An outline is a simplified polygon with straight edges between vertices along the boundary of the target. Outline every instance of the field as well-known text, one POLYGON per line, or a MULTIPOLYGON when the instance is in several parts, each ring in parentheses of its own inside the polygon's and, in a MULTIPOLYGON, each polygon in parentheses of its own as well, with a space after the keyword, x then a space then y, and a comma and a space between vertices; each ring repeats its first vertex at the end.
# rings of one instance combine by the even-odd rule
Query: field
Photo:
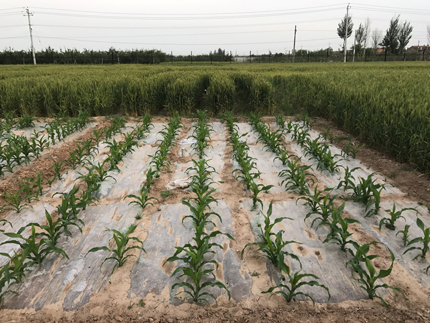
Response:
POLYGON ((410 63, 394 65, 296 65, 256 65, 246 69, 238 65, 158 67, 56 67, 28 68, 6 67, 0 76, 2 122, 0 158, 0 321, 32 322, 135 322, 292 321, 323 322, 429 322, 430 272, 430 181, 424 173, 429 170, 428 123, 428 87, 412 81, 427 65, 410 63), (397 179, 395 163, 403 176, 397 179))
MULTIPOLYGON (((77 127, 76 131, 59 138, 41 130, 37 138, 49 140, 51 146, 43 150, 39 157, 7 170, 1 183, 4 222, 0 245, 2 272, 2 320, 44 321, 59 320, 85 321, 99 319, 103 321, 163 320, 217 320, 217 314, 245 321, 288 318, 315 321, 314 314, 323 311, 326 320, 354 319, 357 309, 366 309, 368 317, 396 321, 426 321, 429 317, 427 305, 429 293, 428 254, 420 238, 429 231, 430 215, 426 207, 410 199, 397 188, 353 158, 352 153, 332 146, 312 129, 308 117, 301 121, 267 118, 252 114, 249 120, 235 121, 231 114, 226 114, 223 120, 212 119, 203 111, 194 119, 179 118, 175 112, 172 118, 132 118, 126 123, 122 117, 89 119, 87 115, 59 120, 59 129, 77 127), (261 294, 280 284, 298 288, 287 297, 302 302, 288 303, 284 297, 261 294), (408 239, 397 232, 408 228, 408 239), (305 294, 318 303, 305 302, 305 294), (394 215, 393 206, 403 214, 394 215)), ((48 119, 42 124, 36 122, 35 129, 46 129, 57 124, 48 119)), ((34 127, 12 132, 32 138, 34 127)))
POLYGON ((430 172, 430 132, 429 85, 430 70, 427 62, 417 63, 397 63, 341 64, 240 64, 177 66, 50 66, 26 67, 4 66, 0 72, 0 111, 9 113, 14 110, 17 115, 30 114, 41 116, 53 116, 59 112, 75 117, 80 109, 87 111, 94 117, 122 113, 137 115, 148 113, 155 115, 169 115, 174 109, 185 117, 197 109, 208 109, 214 117, 225 111, 233 110, 237 113, 246 114, 253 111, 272 116, 274 111, 288 115, 303 113, 332 120, 337 126, 355 135, 375 148, 383 150, 398 160, 412 163, 423 172, 430 172))

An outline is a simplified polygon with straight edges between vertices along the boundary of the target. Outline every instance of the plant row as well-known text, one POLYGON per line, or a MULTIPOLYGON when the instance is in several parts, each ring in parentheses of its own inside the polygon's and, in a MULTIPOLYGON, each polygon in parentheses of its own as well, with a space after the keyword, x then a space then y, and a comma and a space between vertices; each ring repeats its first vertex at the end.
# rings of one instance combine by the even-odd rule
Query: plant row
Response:
POLYGON ((188 207, 191 213, 181 220, 191 220, 194 228, 194 236, 191 241, 183 246, 175 247, 175 252, 173 256, 168 258, 165 263, 178 261, 178 266, 172 274, 172 277, 179 274, 178 278, 183 278, 186 280, 173 284, 172 289, 183 287, 184 291, 194 302, 208 302, 208 297, 216 299, 209 288, 220 288, 226 290, 230 300, 230 293, 226 286, 221 282, 216 280, 214 272, 218 265, 213 256, 216 253, 214 249, 224 249, 221 245, 212 240, 218 236, 223 235, 232 240, 234 239, 228 234, 215 229, 211 231, 211 227, 216 228, 217 226, 212 219, 217 218, 221 223, 222 220, 219 214, 211 210, 211 204, 218 202, 213 196, 215 189, 210 186, 214 183, 212 179, 212 175, 216 170, 208 164, 204 158, 205 154, 204 150, 208 147, 208 143, 210 136, 211 127, 208 123, 209 117, 205 111, 197 111, 197 123, 191 137, 197 141, 192 145, 198 159, 192 159, 193 166, 187 169, 186 172, 191 174, 190 190, 196 196, 182 201, 182 204, 188 207))
MULTIPOLYGON (((80 175, 76 180, 83 180, 86 184, 79 194, 79 189, 76 185, 67 193, 56 192, 53 196, 58 195, 62 196, 61 204, 57 207, 58 217, 54 222, 50 213, 45 210, 45 215, 48 225, 41 225, 37 223, 31 223, 22 227, 15 233, 8 232, 3 234, 14 240, 7 240, 0 245, 11 244, 18 245, 21 249, 20 253, 15 252, 12 256, 7 253, 1 253, 1 255, 9 258, 9 262, 0 270, 0 300, 6 293, 17 293, 9 288, 21 282, 26 273, 37 265, 40 265, 45 258, 52 253, 59 253, 68 259, 68 255, 60 248, 57 245, 59 238, 64 234, 71 235, 70 227, 76 227, 82 232, 83 221, 78 218, 78 213, 96 200, 96 193, 100 187, 101 182, 110 177, 104 167, 106 160, 103 164, 93 165, 85 167, 89 173, 80 175), (31 226, 31 233, 29 237, 23 236, 23 232, 31 226), (38 229, 36 233, 36 226, 38 229)), ((131 134, 133 138, 142 137, 150 128, 150 116, 145 116, 141 124, 138 124, 131 134)), ((116 128, 123 127, 124 123, 121 117, 117 117, 113 124, 116 128)), ((43 191, 40 184, 40 172, 39 175, 39 192, 43 191)), ((59 180, 61 180, 61 173, 55 173, 59 180)), ((102 130, 116 131, 111 127, 102 130)), ((18 203, 17 207, 18 211, 23 208, 18 203)), ((11 225, 6 219, 2 221, 11 225)), ((84 160, 88 163, 90 160, 84 160)))
POLYGON ((14 167, 19 165, 28 164, 31 160, 31 158, 38 158, 45 149, 49 148, 50 142, 54 145, 57 140, 63 140, 69 135, 86 127, 90 121, 89 115, 81 111, 80 112, 78 118, 69 118, 64 122, 56 119, 45 126, 46 135, 41 134, 44 132, 38 132, 34 130, 33 135, 28 139, 24 136, 11 134, 6 137, 4 143, 0 147, 0 176, 4 176, 6 170, 7 171, 12 173, 14 167))
MULTIPOLYGON (((149 155, 152 159, 145 176, 146 177, 145 182, 142 186, 138 194, 131 194, 126 196, 125 198, 131 198, 135 200, 129 203, 132 204, 136 204, 143 210, 149 205, 154 205, 149 201, 154 200, 159 202, 157 198, 148 196, 151 190, 151 186, 160 175, 163 168, 171 163, 168 160, 168 155, 175 143, 175 140, 182 127, 179 115, 176 111, 168 122, 159 133, 164 138, 161 139, 157 150, 153 156, 149 155)), ((137 215, 135 219, 140 219, 142 215, 137 215)))
MULTIPOLYGON (((345 202, 336 209, 334 202, 340 195, 330 196, 334 188, 326 189, 322 191, 318 191, 318 186, 316 186, 312 195, 309 190, 297 200, 303 199, 305 203, 311 210, 305 217, 305 220, 315 213, 317 215, 311 223, 311 227, 319 220, 319 225, 324 225, 329 228, 329 232, 326 236, 324 243, 337 243, 342 251, 349 251, 354 258, 346 264, 352 266, 355 276, 367 292, 370 299, 377 297, 386 305, 385 301, 376 294, 376 290, 380 288, 393 288, 385 284, 377 285, 377 280, 388 276, 392 270, 394 259, 393 253, 389 250, 392 260, 391 266, 387 269, 382 271, 377 275, 372 263, 369 261, 379 256, 374 255, 366 256, 369 251, 369 246, 378 242, 361 246, 355 241, 349 238, 353 235, 348 230, 348 225, 352 223, 360 223, 356 220, 342 217, 341 214, 345 206, 345 202), (353 249, 347 247, 347 245, 353 246, 353 249)), ((370 174, 367 178, 359 178, 359 184, 355 184, 355 180, 352 174, 358 167, 351 170, 346 166, 344 179, 339 183, 337 189, 344 187, 344 191, 352 190, 351 199, 357 202, 363 202, 366 206, 366 213, 365 217, 369 217, 378 213, 380 209, 380 195, 385 186, 381 184, 377 184, 375 179, 373 179, 374 173, 370 174), (373 210, 370 206, 374 206, 373 210)), ((421 242, 423 247, 412 246, 403 253, 416 249, 421 250, 421 254, 416 257, 424 257, 428 250, 430 229, 427 230, 421 220, 417 217, 417 224, 423 232, 423 237, 419 237, 408 242, 408 232, 409 226, 406 226, 405 230, 397 232, 403 235, 405 245, 411 245, 421 242)), ((389 229, 394 230, 394 222, 401 217, 402 212, 415 209, 407 208, 397 211, 394 203, 392 210, 385 210, 390 217, 380 219, 379 229, 384 225, 389 229)), ((283 124, 283 120, 280 116, 277 120, 278 126, 282 129, 292 129, 293 134, 295 127, 291 125, 291 121, 288 125, 283 124)), ((300 131, 297 131, 298 136, 295 138, 301 138, 300 131)), ((430 265, 425 271, 430 271, 430 265)))
POLYGON ((239 165, 241 169, 234 169, 233 173, 236 177, 244 182, 245 189, 252 192, 253 206, 254 210, 259 202, 262 208, 264 203, 258 197, 259 193, 263 192, 267 193, 273 185, 256 184, 255 180, 260 177, 261 173, 257 169, 255 159, 248 155, 249 147, 245 141, 240 141, 241 137, 246 137, 247 133, 239 135, 237 125, 234 124, 234 120, 231 112, 226 112, 223 116, 223 122, 225 123, 230 135, 230 144, 233 149, 233 158, 239 165))

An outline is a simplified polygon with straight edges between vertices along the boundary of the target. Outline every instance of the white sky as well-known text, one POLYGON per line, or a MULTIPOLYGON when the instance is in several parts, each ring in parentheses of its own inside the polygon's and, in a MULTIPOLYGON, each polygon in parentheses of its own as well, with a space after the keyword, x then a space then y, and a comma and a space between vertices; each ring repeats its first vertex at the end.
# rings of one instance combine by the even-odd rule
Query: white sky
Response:
MULTIPOLYGON (((35 49, 40 50, 50 46, 57 50, 66 48, 106 50, 112 46, 118 49, 158 49, 176 55, 188 55, 192 50, 194 55, 212 51, 220 47, 239 55, 248 55, 250 50, 255 54, 285 52, 292 50, 295 23, 298 29, 296 49, 316 50, 330 46, 335 50, 341 47, 342 42, 336 32, 337 25, 346 13, 347 2, 308 0, 299 1, 261 0, 121 0, 36 0, 0 0, 0 50, 11 47, 16 50, 30 50, 30 42, 27 17, 23 16, 23 7, 28 7, 34 14, 31 18, 35 49)), ((408 46, 427 43, 427 25, 430 25, 430 0, 365 0, 356 2, 351 4, 350 12, 352 16, 355 28, 368 17, 372 20, 371 30, 377 28, 385 32, 393 15, 401 14, 401 21, 407 20, 414 27, 413 36, 408 46)), ((348 41, 348 48, 353 44, 352 36, 348 41)))

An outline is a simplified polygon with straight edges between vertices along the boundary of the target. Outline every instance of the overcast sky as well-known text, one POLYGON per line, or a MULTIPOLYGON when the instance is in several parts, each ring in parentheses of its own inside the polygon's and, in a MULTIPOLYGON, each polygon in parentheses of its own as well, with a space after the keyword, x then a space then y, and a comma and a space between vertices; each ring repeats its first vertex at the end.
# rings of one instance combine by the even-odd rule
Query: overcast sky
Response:
MULTIPOLYGON (((70 1, 60 0, 0 0, 0 50, 11 47, 16 50, 26 50, 30 48, 30 42, 27 17, 23 17, 24 7, 29 7, 32 17, 34 44, 37 51, 50 46, 57 50, 66 48, 106 50, 113 46, 117 49, 159 49, 165 52, 180 55, 207 53, 220 47, 239 55, 247 54, 251 51, 256 54, 292 51, 293 44, 294 25, 297 25, 297 40, 296 49, 316 50, 330 46, 335 50, 341 47, 342 42, 336 31, 337 25, 345 14, 348 2, 308 0, 299 1, 273 0, 151 0, 76 0, 70 1)), ((369 16, 372 30, 377 28, 385 34, 391 18, 399 13, 401 21, 407 20, 414 27, 412 40, 408 46, 427 43, 427 25, 430 25, 430 0, 369 0, 363 1, 357 0, 351 4, 350 14, 354 23, 354 29, 369 16)), ((353 37, 348 39, 348 47, 352 46, 353 37)))

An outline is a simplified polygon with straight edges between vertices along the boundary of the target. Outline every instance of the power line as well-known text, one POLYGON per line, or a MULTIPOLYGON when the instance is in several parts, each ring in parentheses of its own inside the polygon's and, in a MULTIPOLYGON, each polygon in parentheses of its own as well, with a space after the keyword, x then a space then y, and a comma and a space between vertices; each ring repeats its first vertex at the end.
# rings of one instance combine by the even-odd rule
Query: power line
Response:
POLYGON ((104 29, 102 30, 110 29, 121 30, 119 29, 130 30, 144 29, 147 30, 167 30, 188 29, 225 28, 238 28, 266 26, 292 25, 302 23, 310 23, 330 21, 337 21, 338 17, 335 18, 315 20, 299 21, 276 23, 247 24, 235 25, 224 25, 196 26, 188 26, 156 27, 151 26, 149 27, 141 27, 135 26, 131 27, 117 26, 93 26, 71 25, 53 25, 37 24, 33 24, 33 26, 40 27, 69 28, 88 29, 104 29))
POLYGON ((354 6, 354 8, 361 7, 366 7, 371 9, 375 9, 394 10, 403 10, 413 12, 421 13, 426 12, 430 13, 430 10, 424 9, 405 8, 397 7, 380 6, 376 5, 358 4, 352 3, 354 6))
POLYGON ((74 12, 86 13, 106 15, 123 15, 142 16, 147 17, 151 16, 168 17, 181 16, 186 17, 197 16, 232 15, 260 14, 268 14, 284 12, 289 12, 293 13, 297 11, 302 11, 311 9, 316 10, 327 8, 342 7, 342 4, 335 4, 331 5, 315 6, 303 8, 286 9, 272 10, 264 11, 232 12, 210 13, 186 14, 153 14, 127 13, 105 12, 91 11, 77 10, 63 9, 40 7, 33 7, 37 9, 57 11, 74 12))
POLYGON ((45 15, 50 15, 70 17, 88 18, 103 19, 126 20, 161 20, 159 21, 168 20, 170 21, 175 20, 202 20, 229 19, 260 18, 282 16, 295 15, 302 14, 319 13, 327 11, 332 11, 333 7, 328 9, 316 9, 299 12, 284 12, 280 13, 260 14, 235 15, 217 16, 157 16, 159 17, 151 16, 141 16, 137 15, 131 16, 113 16, 101 15, 79 14, 58 13, 39 11, 38 14, 45 15))
MULTIPOLYGON (((292 41, 287 41, 284 40, 280 41, 262 42, 258 42, 236 43, 238 42, 230 43, 214 43, 210 44, 198 43, 189 44, 181 43, 155 43, 145 42, 145 45, 168 46, 209 46, 232 45, 250 45, 269 44, 292 43, 292 41)), ((39 36, 40 38, 51 39, 55 39, 75 41, 86 42, 90 41, 92 42, 113 44, 114 43, 123 44, 138 45, 142 45, 142 42, 138 43, 130 42, 110 42, 94 40, 89 40, 74 38, 63 38, 47 36, 39 36)), ((299 40, 302 42, 324 41, 331 40, 339 38, 327 38, 323 39, 315 39, 299 40)))
MULTIPOLYGON (((146 35, 134 36, 128 35, 106 36, 90 36, 86 37, 78 36, 76 37, 83 39, 97 39, 102 38, 106 39, 119 38, 136 38, 159 37, 167 37, 190 36, 203 36, 216 35, 220 35, 249 34, 268 33, 287 32, 292 30, 290 29, 276 29, 278 30, 258 31, 254 31, 232 32, 209 33, 199 33, 185 34, 151 35, 146 35)), ((313 32, 320 31, 335 33, 333 30, 300 30, 303 31, 313 32)))

